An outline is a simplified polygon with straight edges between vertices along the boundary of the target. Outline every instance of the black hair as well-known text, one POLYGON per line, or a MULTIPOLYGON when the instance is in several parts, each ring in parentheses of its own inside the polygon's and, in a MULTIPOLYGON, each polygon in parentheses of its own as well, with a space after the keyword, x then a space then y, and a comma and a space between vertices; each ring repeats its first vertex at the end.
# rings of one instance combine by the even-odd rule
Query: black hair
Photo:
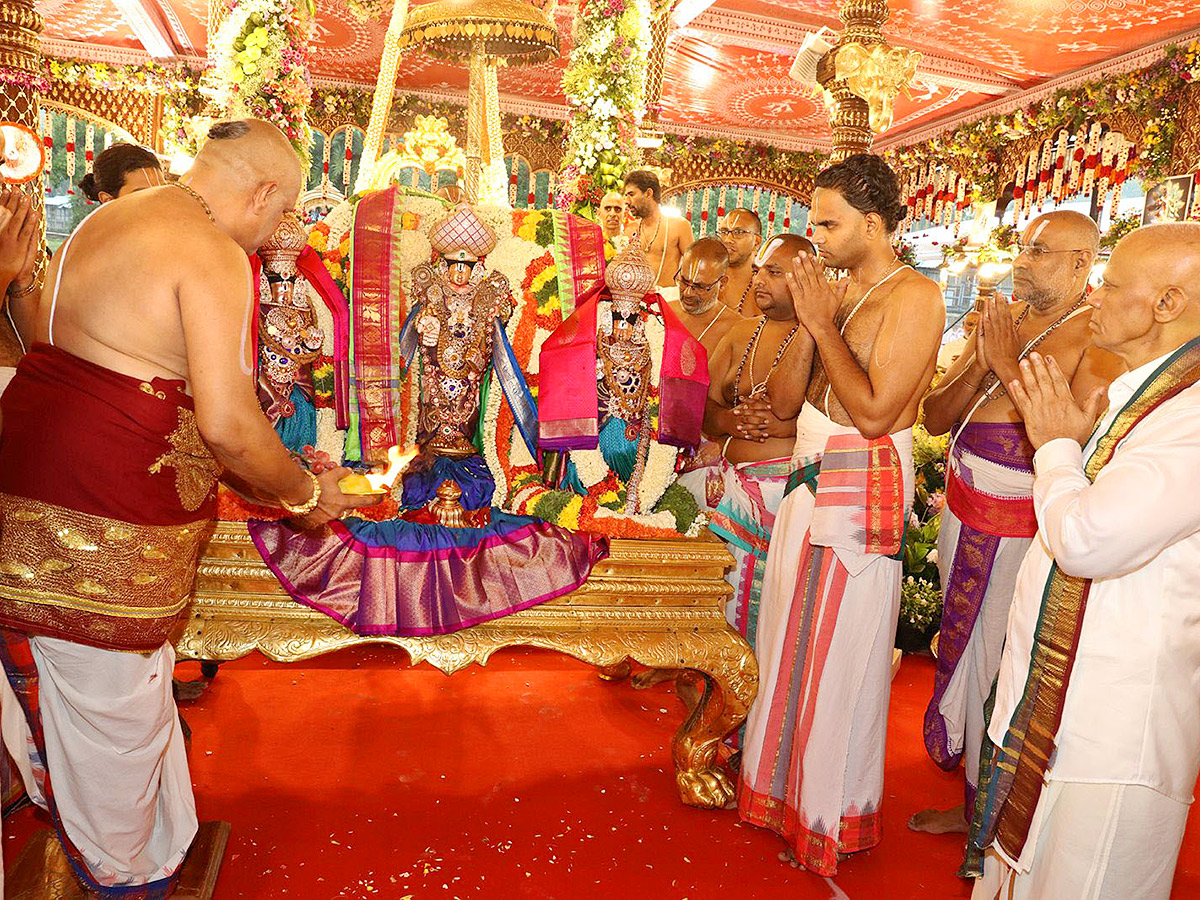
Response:
POLYGON ((161 166, 156 156, 150 150, 134 144, 122 143, 115 143, 95 157, 93 168, 93 172, 88 174, 79 182, 79 186, 87 198, 95 202, 99 202, 101 191, 116 198, 124 185, 128 173, 142 169, 152 168, 161 170, 161 166))
POLYGON ((223 140, 236 139, 244 136, 250 132, 250 126, 245 120, 231 120, 215 123, 210 127, 207 135, 208 139, 223 140))
POLYGON ((647 170, 635 170, 626 174, 623 181, 624 185, 632 184, 640 190, 644 192, 652 191, 656 202, 661 202, 661 192, 660 181, 655 173, 647 170))
POLYGON ((822 170, 816 177, 814 187, 837 190, 846 202, 864 214, 875 213, 881 217, 889 233, 894 232, 907 213, 906 207, 901 204, 899 179, 896 174, 881 157, 871 154, 855 154, 822 170))

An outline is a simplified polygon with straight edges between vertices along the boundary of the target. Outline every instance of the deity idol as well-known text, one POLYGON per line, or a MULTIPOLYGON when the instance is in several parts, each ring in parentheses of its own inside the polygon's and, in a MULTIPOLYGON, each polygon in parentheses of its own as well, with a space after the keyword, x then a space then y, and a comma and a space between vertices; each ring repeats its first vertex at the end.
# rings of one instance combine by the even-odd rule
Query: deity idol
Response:
POLYGON ((585 580, 593 564, 608 553, 603 539, 570 531, 528 516, 514 515, 492 506, 496 479, 477 449, 483 395, 499 386, 530 452, 536 451, 537 411, 517 364, 503 326, 514 308, 508 279, 499 273, 487 274, 484 257, 497 243, 494 233, 469 206, 462 205, 433 227, 429 237, 437 261, 419 265, 412 271, 411 306, 398 336, 399 388, 412 378, 418 405, 416 437, 420 453, 401 478, 398 512, 381 522, 351 517, 315 532, 300 532, 283 522, 251 521, 247 527, 266 563, 294 599, 326 613, 361 634, 424 635, 450 632, 525 608, 574 589, 585 580))
POLYGON ((551 468, 547 481, 583 495, 625 492, 619 509, 609 505, 609 510, 635 516, 649 515, 673 479, 678 448, 698 446, 708 385, 706 352, 654 291, 654 273, 636 241, 630 241, 606 268, 604 289, 585 303, 546 341, 541 353, 541 448, 569 452, 560 479, 551 468), (579 374, 585 370, 595 376, 580 383, 579 374))
POLYGON ((423 453, 404 478, 403 506, 410 509, 425 506, 444 509, 433 502, 437 489, 447 479, 457 482, 463 493, 464 508, 481 512, 468 520, 485 521, 494 490, 494 473, 490 473, 476 446, 481 407, 481 394, 490 375, 496 377, 532 454, 536 448, 536 409, 524 378, 514 360, 504 328, 515 306, 508 278, 498 272, 487 273, 483 259, 496 245, 496 235, 465 203, 434 227, 429 237, 438 262, 419 266, 412 272, 414 306, 399 336, 400 354, 410 378, 419 373, 422 382, 416 439, 423 453))
MULTIPOLYGON (((495 246, 496 237, 468 206, 462 206, 450 217, 437 225, 430 236, 433 248, 441 257, 436 265, 427 264, 417 267, 412 274, 416 307, 414 313, 426 388, 421 401, 418 442, 434 454, 457 459, 472 456, 478 451, 472 442, 478 426, 481 381, 493 357, 495 330, 508 322, 514 304, 508 279, 500 272, 487 273, 481 258, 495 246)), ((402 353, 410 337, 407 326, 401 336, 402 353)))
POLYGON ((306 232, 295 213, 287 213, 270 239, 257 251, 262 263, 258 288, 258 394, 265 413, 289 448, 298 451, 302 446, 316 442, 315 407, 312 367, 320 354, 324 335, 309 297, 306 280, 297 267, 297 260, 307 243, 306 232))

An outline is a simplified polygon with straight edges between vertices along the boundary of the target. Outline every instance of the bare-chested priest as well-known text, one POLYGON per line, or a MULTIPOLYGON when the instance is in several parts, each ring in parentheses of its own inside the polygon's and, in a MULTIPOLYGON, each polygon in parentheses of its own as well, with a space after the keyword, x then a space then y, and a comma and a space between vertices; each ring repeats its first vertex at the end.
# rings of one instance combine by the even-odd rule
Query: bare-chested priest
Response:
MULTIPOLYGON (((719 450, 721 457, 681 476, 680 481, 709 512, 710 529, 727 543, 736 563, 727 577, 735 591, 726 608, 728 620, 754 647, 761 589, 772 528, 792 468, 791 458, 795 437, 795 417, 783 421, 773 414, 766 387, 790 343, 800 341, 798 352, 790 355, 790 364, 806 370, 811 364, 813 341, 797 320, 786 276, 799 252, 814 253, 813 244, 799 235, 785 234, 770 240, 763 249, 753 284, 753 296, 759 316, 737 320, 709 357, 710 385, 704 428, 719 450)), ((803 398, 805 379, 798 378, 775 388, 797 391, 796 397, 782 398, 798 410, 803 398)), ((721 304, 728 316, 736 314, 721 304)))
POLYGON ((1018 363, 1031 351, 1055 358, 1079 400, 1119 375, 1124 368, 1116 356, 1094 347, 1089 326, 1093 310, 1086 302, 1088 279, 1098 250, 1099 230, 1090 218, 1074 211, 1057 211, 1037 217, 1025 229, 1013 268, 1015 304, 1011 307, 998 296, 989 299, 963 352, 924 401, 925 427, 933 434, 952 433, 946 480, 946 506, 942 512, 937 554, 944 602, 933 696, 924 715, 924 740, 929 755, 942 769, 954 769, 962 760, 965 777, 965 807, 919 812, 910 819, 909 828, 935 833, 966 832, 979 772, 979 756, 985 728, 984 706, 997 673, 1018 569, 1037 530, 1033 496, 1033 453, 1020 416, 1004 387, 1019 375, 1018 363))
POLYGON ((627 210, 634 219, 626 228, 626 236, 639 241, 648 262, 655 271, 655 283, 660 293, 668 300, 678 299, 678 290, 674 279, 684 253, 694 240, 691 228, 682 218, 664 215, 661 208, 661 187, 657 174, 646 170, 637 170, 626 174, 624 181, 624 196, 627 210))
POLYGON ((755 272, 755 262, 762 240, 761 220, 753 211, 743 208, 735 208, 727 213, 716 234, 725 245, 729 255, 729 267, 726 281, 722 288, 721 299, 724 304, 744 317, 756 317, 759 313, 752 291, 752 283, 755 272))
MULTIPOLYGON (((903 213, 896 174, 877 156, 860 154, 825 169, 816 177, 810 219, 820 260, 801 255, 788 278, 797 318, 815 343, 816 357, 796 424, 794 472, 776 518, 766 565, 757 635, 761 690, 749 716, 741 769, 739 812, 744 821, 775 830, 788 844, 781 857, 826 877, 835 874, 839 856, 870 848, 881 840, 885 733, 893 646, 900 601, 902 537, 913 488, 912 427, 935 366, 946 311, 938 286, 899 261, 891 242, 903 213), (827 280, 824 266, 847 270, 848 276, 835 284, 827 280)), ((792 360, 809 349, 793 341, 767 385, 776 414, 785 419, 797 412, 792 392, 773 389, 806 377, 792 360)))
POLYGON ((680 299, 667 301, 669 306, 689 331, 705 348, 710 360, 719 342, 741 317, 718 301, 718 294, 724 281, 728 256, 724 245, 714 238, 700 238, 685 251, 676 278, 680 299))
POLYGON ((3 430, 0 434, 0 659, 24 713, 28 733, 13 751, 36 748, 36 777, 25 785, 32 798, 50 810, 61 843, 92 897, 166 897, 198 828, 191 782, 171 686, 174 655, 168 636, 190 600, 199 548, 215 514, 217 481, 224 471, 261 502, 276 502, 313 527, 363 502, 337 489, 344 468, 315 476, 296 465, 263 415, 255 393, 250 270, 247 255, 273 233, 285 211, 293 208, 302 181, 298 158, 281 132, 267 122, 246 120, 215 125, 185 182, 143 191, 101 207, 82 223, 52 261, 36 323, 36 340, 3 396, 3 430))

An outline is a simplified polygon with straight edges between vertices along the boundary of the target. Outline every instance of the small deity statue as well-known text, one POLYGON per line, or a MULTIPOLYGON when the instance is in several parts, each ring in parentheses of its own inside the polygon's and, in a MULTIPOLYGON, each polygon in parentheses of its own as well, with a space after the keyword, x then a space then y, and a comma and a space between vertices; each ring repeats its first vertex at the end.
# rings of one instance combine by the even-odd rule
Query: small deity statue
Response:
POLYGON ((269 239, 257 252, 263 264, 259 277, 258 332, 258 394, 266 415, 289 448, 296 450, 315 441, 315 413, 312 368, 320 354, 325 337, 310 299, 307 281, 296 264, 307 243, 306 233, 298 217, 289 211, 269 239))
POLYGON ((495 331, 508 321, 514 306, 509 280, 500 272, 487 273, 482 258, 496 245, 496 235, 464 204, 432 229, 431 244, 440 257, 437 263, 418 266, 413 272, 413 294, 416 300, 415 323, 423 369, 424 393, 421 399, 418 442, 423 449, 438 455, 462 460, 478 452, 473 442, 480 416, 480 384, 492 361, 495 331))
POLYGON ((545 482, 584 495, 621 496, 620 508, 609 505, 608 509, 630 515, 649 515, 673 480, 678 448, 698 445, 708 383, 706 353, 654 290, 654 274, 637 241, 630 241, 605 269, 605 289, 584 304, 544 343, 541 353, 540 382, 541 449, 569 452, 561 473, 548 464, 545 482), (594 379, 579 382, 580 371, 594 372, 594 379))

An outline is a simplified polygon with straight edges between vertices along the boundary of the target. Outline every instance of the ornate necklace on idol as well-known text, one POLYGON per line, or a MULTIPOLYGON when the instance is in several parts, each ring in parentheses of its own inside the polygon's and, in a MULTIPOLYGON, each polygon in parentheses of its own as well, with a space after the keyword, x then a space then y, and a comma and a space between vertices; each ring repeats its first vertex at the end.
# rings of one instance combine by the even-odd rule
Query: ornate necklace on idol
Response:
POLYGON ((443 295, 443 302, 435 314, 442 320, 437 343, 437 362, 443 373, 450 378, 458 380, 470 380, 478 374, 475 364, 482 355, 487 334, 479 325, 477 318, 473 313, 473 303, 476 291, 473 286, 470 291, 464 294, 443 295))
POLYGON ((600 335, 602 377, 608 396, 607 415, 627 421, 627 435, 631 440, 636 437, 638 424, 644 412, 649 378, 650 352, 644 336, 639 340, 636 325, 633 337, 626 339, 617 338, 616 333, 600 335))

